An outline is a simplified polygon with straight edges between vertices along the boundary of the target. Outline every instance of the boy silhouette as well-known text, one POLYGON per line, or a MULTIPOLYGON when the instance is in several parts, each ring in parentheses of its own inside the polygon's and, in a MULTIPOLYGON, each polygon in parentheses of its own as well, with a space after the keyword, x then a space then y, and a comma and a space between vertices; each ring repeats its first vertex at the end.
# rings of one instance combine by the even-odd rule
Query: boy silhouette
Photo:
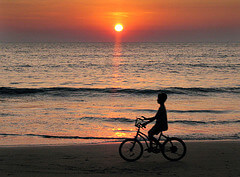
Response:
POLYGON ((142 116, 145 120, 149 120, 148 122, 144 123, 144 126, 153 121, 156 120, 156 122, 154 126, 148 131, 148 135, 150 140, 150 151, 154 150, 153 149, 152 145, 153 141, 157 143, 158 143, 157 139, 153 136, 158 134, 162 131, 166 131, 168 129, 167 116, 167 112, 164 104, 167 99, 167 95, 164 93, 160 93, 159 95, 158 93, 158 97, 157 101, 160 106, 155 116, 150 118, 145 118, 147 117, 142 116))

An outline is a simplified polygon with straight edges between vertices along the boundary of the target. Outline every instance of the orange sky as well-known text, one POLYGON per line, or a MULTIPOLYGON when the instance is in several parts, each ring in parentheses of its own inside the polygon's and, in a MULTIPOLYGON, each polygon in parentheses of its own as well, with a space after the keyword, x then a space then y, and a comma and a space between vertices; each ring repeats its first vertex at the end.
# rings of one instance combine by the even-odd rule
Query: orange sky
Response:
POLYGON ((116 32, 113 30, 115 23, 122 23, 124 26, 124 30, 121 35, 123 41, 190 41, 207 40, 222 41, 240 40, 240 0, 59 0, 0 0, 0 41, 81 41, 114 41, 116 32))

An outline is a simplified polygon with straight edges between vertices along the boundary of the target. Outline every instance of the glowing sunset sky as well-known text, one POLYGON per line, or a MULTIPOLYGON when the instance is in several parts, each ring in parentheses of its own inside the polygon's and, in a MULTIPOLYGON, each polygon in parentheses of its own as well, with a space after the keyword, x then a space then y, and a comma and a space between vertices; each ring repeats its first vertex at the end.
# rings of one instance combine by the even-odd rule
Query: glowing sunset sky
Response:
POLYGON ((115 24, 119 23, 123 24, 124 29, 121 33, 122 37, 122 41, 160 41, 240 41, 240 0, 59 0, 0 0, 0 41, 97 41, 114 41, 116 33, 114 29, 115 24))

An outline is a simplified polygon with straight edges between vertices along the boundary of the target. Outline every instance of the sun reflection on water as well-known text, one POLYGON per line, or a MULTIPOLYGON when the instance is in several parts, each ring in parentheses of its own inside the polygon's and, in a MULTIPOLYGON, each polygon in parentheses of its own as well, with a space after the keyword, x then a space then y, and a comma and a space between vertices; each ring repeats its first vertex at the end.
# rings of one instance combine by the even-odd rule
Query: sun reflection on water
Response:
POLYGON ((112 88, 121 88, 122 79, 123 77, 123 73, 121 73, 119 68, 121 63, 123 62, 123 60, 121 56, 122 56, 122 52, 121 43, 118 41, 116 41, 114 47, 114 53, 113 57, 114 56, 112 60, 112 71, 113 69, 112 76, 112 88))

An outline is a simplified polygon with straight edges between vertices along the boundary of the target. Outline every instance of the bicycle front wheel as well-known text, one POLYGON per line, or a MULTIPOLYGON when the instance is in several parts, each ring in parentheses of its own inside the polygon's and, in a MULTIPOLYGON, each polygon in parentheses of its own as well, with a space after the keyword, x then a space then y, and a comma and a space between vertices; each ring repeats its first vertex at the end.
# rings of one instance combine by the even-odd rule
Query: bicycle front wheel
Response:
POLYGON ((181 159, 185 156, 186 152, 186 146, 185 144, 181 139, 177 138, 170 138, 166 140, 163 144, 163 146, 162 153, 165 158, 171 161, 177 161, 181 159))
POLYGON ((138 160, 142 155, 143 153, 143 147, 142 145, 138 140, 134 139, 127 139, 125 140, 120 144, 119 151, 120 156, 125 160, 131 162, 138 160))

